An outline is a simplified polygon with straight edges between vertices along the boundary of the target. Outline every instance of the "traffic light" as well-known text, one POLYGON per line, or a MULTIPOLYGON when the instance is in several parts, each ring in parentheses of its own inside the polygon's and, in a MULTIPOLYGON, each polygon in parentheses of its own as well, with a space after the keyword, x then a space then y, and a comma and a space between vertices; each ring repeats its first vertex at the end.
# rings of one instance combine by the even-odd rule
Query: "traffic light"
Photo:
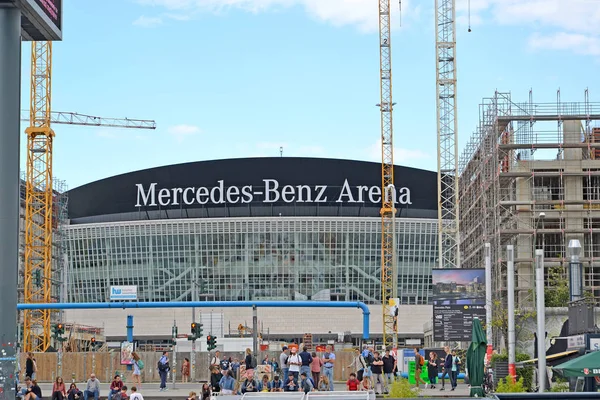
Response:
POLYGON ((56 339, 61 340, 65 340, 63 339, 62 338, 62 334, 63 336, 65 332, 63 323, 59 323, 52 326, 52 329, 53 335, 56 339))
POLYGON ((41 270, 38 269, 33 272, 33 274, 34 284, 39 287, 43 285, 42 284, 41 270))
POLYGON ((216 348, 216 342, 217 344, 216 338, 217 340, 216 336, 210 335, 208 335, 206 339, 207 347, 208 351, 211 351, 216 348))
POLYGON ((195 340, 203 336, 203 328, 202 330, 203 325, 201 323, 193 322, 191 324, 191 334, 192 340, 195 340))

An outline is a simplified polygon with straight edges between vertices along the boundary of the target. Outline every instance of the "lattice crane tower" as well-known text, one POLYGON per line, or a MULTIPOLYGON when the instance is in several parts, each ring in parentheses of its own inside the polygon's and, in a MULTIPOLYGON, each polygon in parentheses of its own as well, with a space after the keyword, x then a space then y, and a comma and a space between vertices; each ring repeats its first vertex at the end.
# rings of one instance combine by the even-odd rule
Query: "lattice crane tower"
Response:
MULTIPOLYGON (((51 128, 51 123, 92 126, 99 126, 144 129, 156 129, 155 121, 95 117, 73 113, 51 112, 52 41, 33 41, 32 45, 31 66, 31 92, 29 117, 30 125, 25 131, 28 137, 27 152, 25 207, 24 293, 24 303, 53 303, 53 288, 57 282, 53 275, 52 249, 53 243, 53 204, 52 161, 54 132, 51 128)), ((51 344, 51 334, 52 310, 25 310, 23 316, 23 350, 27 352, 45 352, 51 344)))
POLYGON ((394 184, 393 129, 392 73, 391 56, 391 29, 390 0, 379 0, 379 28, 380 50, 380 98, 381 134, 382 158, 382 207, 380 212, 382 220, 381 243, 381 276, 383 323, 383 348, 397 347, 397 336, 393 316, 391 311, 390 300, 397 297, 397 262, 396 251, 395 218, 396 211, 394 201, 396 196, 394 184))
POLYGON ((459 173, 458 169, 457 110, 456 85, 457 81, 456 58, 455 0, 435 0, 436 50, 437 131, 438 149, 438 214, 439 228, 438 245, 439 251, 438 264, 439 268, 460 268, 459 237, 458 181, 459 173))
MULTIPOLYGON (((52 177, 52 149, 54 133, 50 126, 52 42, 32 42, 31 69, 30 125, 26 130, 27 138, 27 158, 25 216, 25 256, 24 302, 29 303, 52 303, 52 204, 53 200, 52 177)), ((45 352, 50 345, 51 310, 25 310, 24 315, 24 351, 45 352)))

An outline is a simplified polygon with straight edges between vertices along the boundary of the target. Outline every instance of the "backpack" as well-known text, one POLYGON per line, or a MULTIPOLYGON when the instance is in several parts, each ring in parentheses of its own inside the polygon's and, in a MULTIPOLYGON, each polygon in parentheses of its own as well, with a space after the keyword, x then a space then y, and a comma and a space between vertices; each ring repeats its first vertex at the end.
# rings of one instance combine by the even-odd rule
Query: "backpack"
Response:
POLYGON ((423 366, 424 364, 424 358, 419 354, 417 355, 418 359, 418 364, 419 366, 423 366))
POLYGON ((158 367, 157 367, 159 371, 166 371, 168 368, 168 364, 166 363, 161 363, 159 360, 158 365, 158 367))
POLYGON ((257 360, 255 356, 252 356, 251 363, 251 368, 254 369, 257 367, 257 360))
POLYGON ((374 357, 372 353, 370 351, 369 353, 365 359, 367 366, 371 366, 374 360, 374 357))
POLYGON ((136 363, 139 369, 142 370, 144 369, 144 362, 140 359, 139 361, 138 359, 136 363))

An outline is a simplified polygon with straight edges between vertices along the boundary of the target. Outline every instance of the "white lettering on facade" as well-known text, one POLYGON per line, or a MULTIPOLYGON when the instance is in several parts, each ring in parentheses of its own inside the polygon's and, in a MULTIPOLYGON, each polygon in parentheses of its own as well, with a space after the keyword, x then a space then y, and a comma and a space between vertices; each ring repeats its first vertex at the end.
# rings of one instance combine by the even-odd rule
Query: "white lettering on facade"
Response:
MULTIPOLYGON (((159 188, 157 183, 151 183, 147 188, 142 184, 135 184, 137 190, 136 207, 152 207, 185 206, 213 204, 249 204, 256 200, 263 203, 273 203, 277 202, 292 203, 325 203, 329 200, 327 194, 332 190, 339 191, 339 195, 330 201, 338 203, 369 203, 376 204, 381 202, 382 191, 380 186, 352 186, 349 180, 345 179, 342 185, 329 190, 327 185, 282 185, 275 179, 263 179, 264 186, 255 188, 251 185, 240 186, 227 186, 225 180, 218 180, 215 186, 209 187, 189 187, 159 188)), ((412 205, 410 188, 405 187, 395 188, 391 186, 385 189, 385 196, 396 204, 407 205, 412 205)))
POLYGON ((242 203, 251 203, 253 199, 252 185, 248 186, 246 186, 242 187, 242 197, 243 195, 242 203))
POLYGON ((179 201, 178 194, 180 194, 183 192, 183 188, 174 188, 172 189, 173 193, 173 200, 171 204, 172 205, 179 205, 179 201))
POLYGON ((283 201, 287 203, 291 203, 294 202, 295 198, 295 189, 292 185, 287 185, 282 188, 281 197, 283 201))
POLYGON ((142 184, 136 184, 137 190, 138 188, 137 195, 137 200, 136 207, 143 206, 140 202, 140 196, 144 206, 156 206, 155 197, 155 191, 157 183, 152 183, 148 189, 148 193, 144 194, 144 189, 142 184), (148 199, 151 199, 150 204, 148 204, 148 199))
POLYGON ((191 191, 192 195, 194 194, 195 190, 195 188, 191 187, 187 187, 183 192, 183 200, 184 204, 189 205, 195 204, 194 203, 193 197, 190 201, 190 199, 188 196, 189 191, 191 191))
POLYGON ((381 188, 377 186, 372 186, 369 190, 369 199, 371 203, 380 203, 381 201, 381 188), (374 196, 379 196, 375 198, 374 197, 374 196))
POLYGON ((278 191, 277 190, 279 186, 279 184, 276 180, 272 179, 264 179, 263 181, 265 184, 264 202, 269 203, 278 201, 280 196, 278 191), (273 194, 273 197, 271 197, 271 194, 273 194))
POLYGON ((312 192, 310 186, 306 185, 299 185, 297 186, 296 186, 298 193, 298 197, 297 202, 312 202, 312 192), (303 195, 306 194, 306 196, 303 195))
POLYGON ((345 179, 344 183, 343 183, 341 192, 336 202, 342 202, 355 203, 350 186, 347 179, 345 179))
POLYGON ((327 187, 326 185, 316 185, 315 187, 316 195, 315 202, 326 202, 327 200, 327 196, 324 195, 325 191, 327 187))
POLYGON ((227 202, 230 203, 234 204, 238 202, 239 200, 239 190, 238 188, 234 186, 230 186, 227 190, 227 202), (236 197, 231 197, 234 196, 236 197))
POLYGON ((171 200, 171 191, 168 189, 164 188, 159 190, 158 197, 158 201, 161 206, 167 206, 170 204, 171 200))
POLYGON ((220 204, 225 203, 224 196, 224 183, 223 179, 218 181, 218 186, 212 188, 210 196, 211 202, 215 204, 220 204), (218 193, 219 197, 217 201, 215 194, 218 193))

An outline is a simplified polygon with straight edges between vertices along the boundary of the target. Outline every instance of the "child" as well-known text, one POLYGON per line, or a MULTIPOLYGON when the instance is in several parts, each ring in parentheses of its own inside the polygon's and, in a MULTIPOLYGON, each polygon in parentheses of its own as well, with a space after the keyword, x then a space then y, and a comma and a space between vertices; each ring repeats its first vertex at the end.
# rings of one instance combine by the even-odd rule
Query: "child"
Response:
POLYGON ((351 373, 349 377, 349 379, 346 383, 347 389, 347 391, 358 391, 360 383, 360 381, 356 378, 356 374, 355 373, 351 373))
POLYGON ((362 381, 360 387, 360 391, 370 391, 372 388, 371 380, 369 377, 365 376, 362 381))

